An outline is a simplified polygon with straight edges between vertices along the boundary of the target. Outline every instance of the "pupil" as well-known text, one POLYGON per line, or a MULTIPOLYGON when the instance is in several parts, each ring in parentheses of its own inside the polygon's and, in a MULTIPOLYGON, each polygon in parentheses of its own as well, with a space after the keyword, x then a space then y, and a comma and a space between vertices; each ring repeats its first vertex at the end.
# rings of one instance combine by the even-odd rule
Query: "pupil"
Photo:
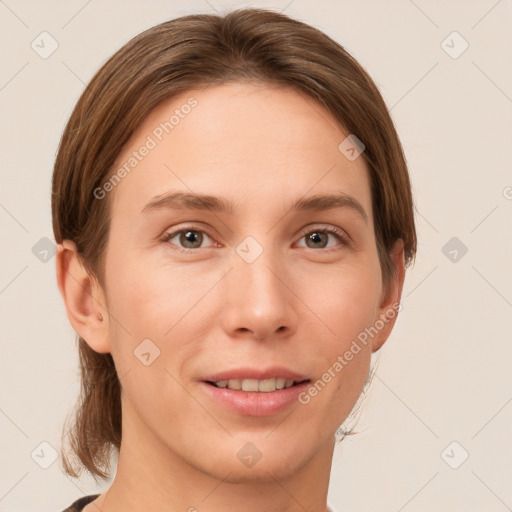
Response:
MULTIPOLYGON (((313 244, 317 244, 322 242, 322 235, 324 235, 324 233, 317 232, 313 232, 308 238, 309 240, 313 242, 313 244)), ((320 245, 323 247, 326 245, 324 244, 320 245)))
POLYGON ((186 247, 190 247, 190 243, 194 247, 200 246, 201 245, 202 237, 197 235, 199 234, 198 233, 194 231, 187 231, 181 236, 185 239, 181 241, 186 247))

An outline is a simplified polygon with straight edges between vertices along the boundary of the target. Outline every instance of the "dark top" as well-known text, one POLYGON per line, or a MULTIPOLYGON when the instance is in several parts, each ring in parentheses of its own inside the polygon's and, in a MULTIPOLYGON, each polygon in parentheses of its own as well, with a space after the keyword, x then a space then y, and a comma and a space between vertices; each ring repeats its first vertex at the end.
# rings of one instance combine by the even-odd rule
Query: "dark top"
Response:
POLYGON ((96 499, 99 495, 100 494, 94 494, 96 495, 91 495, 85 496, 77 500, 64 510, 61 512, 81 512, 85 506, 96 499))
MULTIPOLYGON (((81 512, 86 505, 94 500, 100 495, 98 494, 95 495, 91 495, 85 496, 77 500, 69 507, 62 511, 63 512, 81 512)), ((332 508, 328 505, 328 511, 330 512, 334 512, 332 508)))

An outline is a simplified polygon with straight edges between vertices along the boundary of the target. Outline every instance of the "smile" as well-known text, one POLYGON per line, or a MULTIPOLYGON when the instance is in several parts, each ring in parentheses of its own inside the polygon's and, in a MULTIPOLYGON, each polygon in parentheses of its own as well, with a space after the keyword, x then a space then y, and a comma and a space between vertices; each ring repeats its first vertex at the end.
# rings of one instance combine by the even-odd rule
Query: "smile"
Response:
POLYGON ((237 391, 239 390, 249 392, 273 392, 277 390, 286 389, 305 381, 295 381, 292 379, 288 379, 284 377, 277 377, 275 378, 270 378, 261 380, 255 379, 237 379, 221 380, 214 382, 207 382, 210 384, 218 388, 224 388, 237 391))

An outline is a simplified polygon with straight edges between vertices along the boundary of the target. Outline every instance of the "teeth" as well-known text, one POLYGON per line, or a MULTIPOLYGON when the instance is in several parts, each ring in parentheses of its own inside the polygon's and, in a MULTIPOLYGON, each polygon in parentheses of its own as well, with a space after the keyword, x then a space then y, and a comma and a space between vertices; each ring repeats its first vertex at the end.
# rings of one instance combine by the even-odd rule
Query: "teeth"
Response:
POLYGON ((242 388, 242 381, 238 379, 231 379, 227 381, 227 386, 229 389, 236 390, 241 390, 242 388))
POLYGON ((294 383, 293 379, 288 379, 279 377, 277 378, 273 378, 261 380, 253 379, 236 379, 222 380, 215 382, 215 385, 220 388, 225 388, 233 390, 242 390, 248 392, 271 392, 285 388, 291 387, 294 383))
POLYGON ((272 379, 267 379, 259 381, 258 386, 258 391, 263 392, 271 392, 276 390, 276 379, 274 378, 270 378, 272 379))
POLYGON ((241 385, 242 383, 242 390, 247 392, 252 391, 258 391, 258 380, 254 379, 243 379, 241 385))

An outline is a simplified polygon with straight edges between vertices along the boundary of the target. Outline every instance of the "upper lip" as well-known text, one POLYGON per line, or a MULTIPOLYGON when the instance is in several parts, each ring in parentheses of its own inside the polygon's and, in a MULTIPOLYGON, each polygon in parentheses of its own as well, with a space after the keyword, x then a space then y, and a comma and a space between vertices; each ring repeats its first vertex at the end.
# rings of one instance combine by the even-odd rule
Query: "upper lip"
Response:
POLYGON ((265 369, 259 369, 247 367, 245 368, 238 368, 219 372, 210 375, 202 379, 203 381, 210 382, 215 382, 223 380, 240 379, 253 379, 262 380, 280 377, 293 380, 297 382, 301 382, 309 379, 307 377, 280 366, 272 366, 265 369))

